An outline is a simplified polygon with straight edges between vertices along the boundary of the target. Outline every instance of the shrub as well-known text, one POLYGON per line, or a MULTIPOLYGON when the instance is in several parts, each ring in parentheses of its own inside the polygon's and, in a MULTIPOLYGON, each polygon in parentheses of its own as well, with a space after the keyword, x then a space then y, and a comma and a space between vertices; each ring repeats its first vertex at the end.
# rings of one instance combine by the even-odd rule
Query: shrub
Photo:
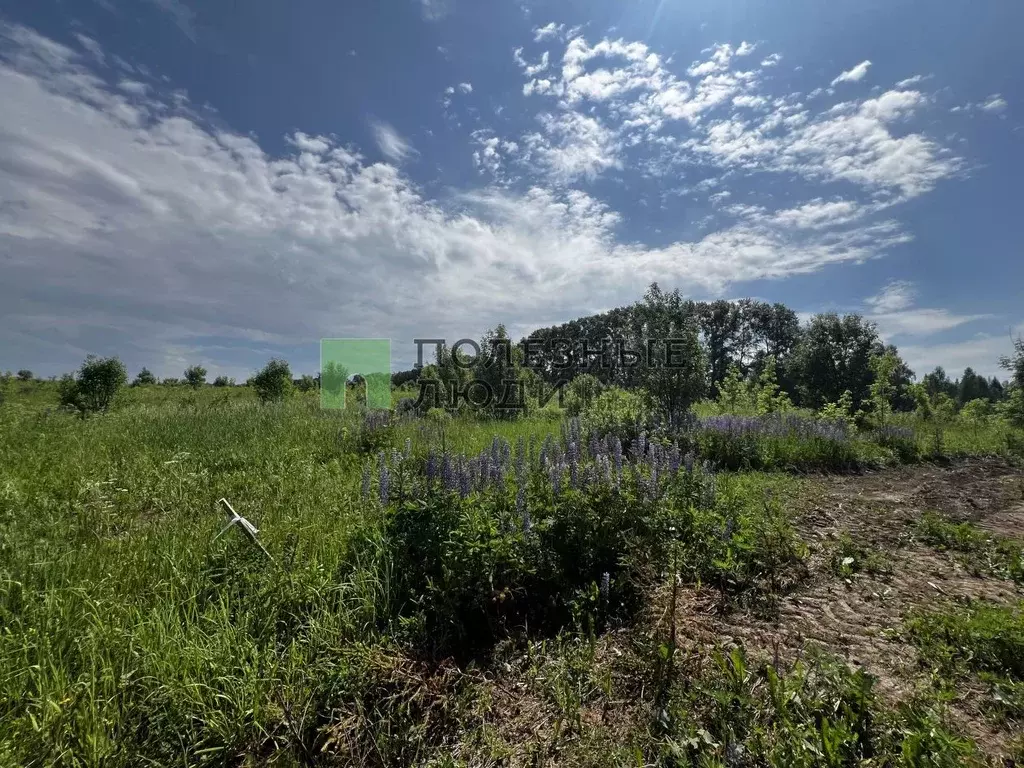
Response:
POLYGON ((791 581, 806 552, 778 505, 720 487, 717 476, 694 465, 678 448, 640 439, 626 456, 618 438, 592 439, 585 445, 578 427, 572 427, 562 442, 549 437, 538 451, 527 451, 521 440, 515 451, 499 437, 480 455, 431 454, 422 462, 394 450, 365 465, 363 496, 383 504, 390 562, 403 563, 392 611, 434 651, 469 655, 492 646, 496 639, 527 627, 543 633, 571 623, 585 629, 629 617, 635 609, 642 585, 672 566, 686 579, 718 585, 724 598, 777 592, 791 581))
POLYGON ((16 376, 19 381, 24 382, 30 382, 34 379, 32 371, 26 369, 22 369, 17 372, 16 376))
POLYGON ((152 385, 158 383, 155 377, 147 368, 143 367, 132 382, 132 387, 139 386, 152 385))
POLYGON ((76 376, 67 373, 61 380, 59 386, 60 403, 66 407, 72 407, 83 413, 104 411, 108 409, 118 391, 127 382, 127 374, 124 366, 117 357, 99 358, 90 354, 83 363, 76 376))
POLYGON ((694 427, 695 439, 702 456, 725 468, 734 469, 765 469, 792 466, 844 469, 857 465, 857 452, 846 423, 842 420, 813 419, 793 414, 777 413, 765 416, 720 415, 697 419, 694 427))
POLYGON ((649 429, 652 423, 652 411, 644 394, 615 387, 610 387, 600 394, 582 413, 582 424, 587 431, 601 436, 612 435, 625 442, 631 442, 642 432, 649 429))
POLYGON ((917 439, 913 429, 891 425, 884 425, 873 431, 871 435, 875 442, 893 452, 897 459, 902 462, 908 462, 915 461, 919 455, 917 439))
POLYGON ((564 399, 565 412, 570 416, 578 416, 602 393, 603 386, 599 379, 591 374, 581 374, 573 379, 568 386, 564 399))
POLYGON ((203 366, 195 365, 188 368, 184 371, 184 381, 190 386, 195 389, 200 388, 206 381, 207 371, 203 366))
POLYGON ((227 376, 222 375, 216 377, 213 382, 213 387, 223 387, 232 386, 235 382, 227 376))
POLYGON ((313 376, 306 374, 300 378, 296 384, 296 388, 303 393, 312 391, 318 388, 317 380, 313 376))
POLYGON ((289 366, 286 361, 277 358, 271 360, 251 379, 250 383, 263 403, 283 400, 290 390, 293 383, 289 366))

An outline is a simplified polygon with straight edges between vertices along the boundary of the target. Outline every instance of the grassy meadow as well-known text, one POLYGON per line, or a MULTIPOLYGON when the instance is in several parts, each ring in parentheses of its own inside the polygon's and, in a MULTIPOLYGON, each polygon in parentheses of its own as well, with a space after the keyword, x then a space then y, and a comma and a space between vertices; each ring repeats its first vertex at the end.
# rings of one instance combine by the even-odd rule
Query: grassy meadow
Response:
MULTIPOLYGON (((82 766, 199 765, 432 765, 806 766, 983 764, 984 754, 946 718, 941 695, 917 697, 896 707, 883 700, 870 676, 828 656, 811 655, 793 664, 755 657, 723 642, 694 647, 683 642, 682 591, 699 589, 717 611, 771 616, 778 600, 807 577, 808 548, 793 526, 792 504, 810 471, 851 471, 970 455, 1014 456, 1022 435, 999 422, 926 424, 898 415, 887 432, 821 425, 810 413, 774 418, 722 414, 706 403, 686 425, 654 424, 637 433, 598 432, 596 423, 548 408, 511 421, 441 416, 378 417, 357 409, 322 411, 315 393, 295 394, 281 403, 261 404, 247 387, 133 387, 122 390, 109 413, 82 418, 59 410, 54 386, 44 383, 12 383, 0 414, 0 764, 82 766), (227 522, 221 497, 255 525, 268 558, 237 526, 218 536, 227 522)), ((998 674, 1012 715, 1019 706, 1019 670, 990 631, 1001 622, 1020 635, 1020 616, 971 611, 955 629, 985 649, 965 660, 944 650, 949 670, 998 674)), ((909 630, 924 648, 952 642, 936 617, 917 616, 909 630)))

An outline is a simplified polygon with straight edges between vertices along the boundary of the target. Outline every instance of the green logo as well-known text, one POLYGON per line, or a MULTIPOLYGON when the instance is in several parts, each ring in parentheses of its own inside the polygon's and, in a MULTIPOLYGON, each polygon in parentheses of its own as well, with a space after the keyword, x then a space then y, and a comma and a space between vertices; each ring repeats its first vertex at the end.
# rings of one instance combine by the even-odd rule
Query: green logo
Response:
POLYGON ((387 409, 391 408, 391 339, 321 339, 321 406, 325 408, 344 409, 346 399, 346 384, 350 377, 357 375, 364 380, 366 388, 366 404, 368 408, 387 409))

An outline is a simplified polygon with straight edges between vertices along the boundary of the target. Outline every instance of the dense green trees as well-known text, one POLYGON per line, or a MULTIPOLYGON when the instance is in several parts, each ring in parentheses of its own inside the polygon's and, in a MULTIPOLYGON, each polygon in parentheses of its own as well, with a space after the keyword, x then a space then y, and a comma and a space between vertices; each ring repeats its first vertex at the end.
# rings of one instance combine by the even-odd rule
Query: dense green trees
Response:
POLYGON ((132 386, 139 386, 152 385, 157 383, 157 379, 148 368, 143 367, 132 382, 132 386))
POLYGON ((874 379, 871 360, 879 351, 880 342, 874 325, 857 315, 839 316, 833 312, 813 316, 794 354, 793 366, 797 380, 797 399, 799 404, 817 409, 830 402, 837 402, 846 390, 850 392, 854 409, 860 409, 862 403, 870 397, 870 387, 874 379))

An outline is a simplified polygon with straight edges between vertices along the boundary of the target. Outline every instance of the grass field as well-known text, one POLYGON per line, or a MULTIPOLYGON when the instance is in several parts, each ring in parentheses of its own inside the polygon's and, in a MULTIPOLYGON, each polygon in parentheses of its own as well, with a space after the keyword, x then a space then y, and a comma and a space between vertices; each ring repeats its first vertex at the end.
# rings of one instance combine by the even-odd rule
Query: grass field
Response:
POLYGON ((679 435, 655 433, 619 446, 550 411, 515 421, 405 419, 371 430, 358 410, 323 411, 311 393, 263 406, 244 388, 149 387, 124 389, 111 413, 83 419, 59 411, 49 384, 17 385, 0 410, 0 758, 6 765, 703 765, 962 765, 1024 756, 1018 741, 1020 618, 1012 601, 1021 581, 1021 547, 1009 535, 983 534, 984 514, 1018 515, 1014 451, 1020 436, 996 424, 901 425, 911 436, 856 434, 837 439, 806 432, 809 426, 707 423, 679 435), (913 554, 962 569, 963 557, 986 557, 969 577, 1006 591, 941 622, 916 603, 890 616, 902 647, 942 660, 931 669, 912 668, 900 685, 887 684, 885 669, 846 663, 842 641, 767 643, 752 627, 783 637, 792 602, 827 586, 849 601, 867 585, 902 582, 901 558, 913 554), (999 484, 972 521, 948 516, 939 502, 916 510, 891 538, 876 538, 898 522, 858 496, 822 502, 823 494, 919 466, 945 477, 936 460, 983 455, 1003 469, 991 474, 963 465, 979 483, 999 484), (816 537, 813 506, 857 511, 826 540, 816 537), (254 523, 269 557, 227 522, 220 498, 254 523), (962 706, 963 686, 992 701, 974 709, 962 706))

